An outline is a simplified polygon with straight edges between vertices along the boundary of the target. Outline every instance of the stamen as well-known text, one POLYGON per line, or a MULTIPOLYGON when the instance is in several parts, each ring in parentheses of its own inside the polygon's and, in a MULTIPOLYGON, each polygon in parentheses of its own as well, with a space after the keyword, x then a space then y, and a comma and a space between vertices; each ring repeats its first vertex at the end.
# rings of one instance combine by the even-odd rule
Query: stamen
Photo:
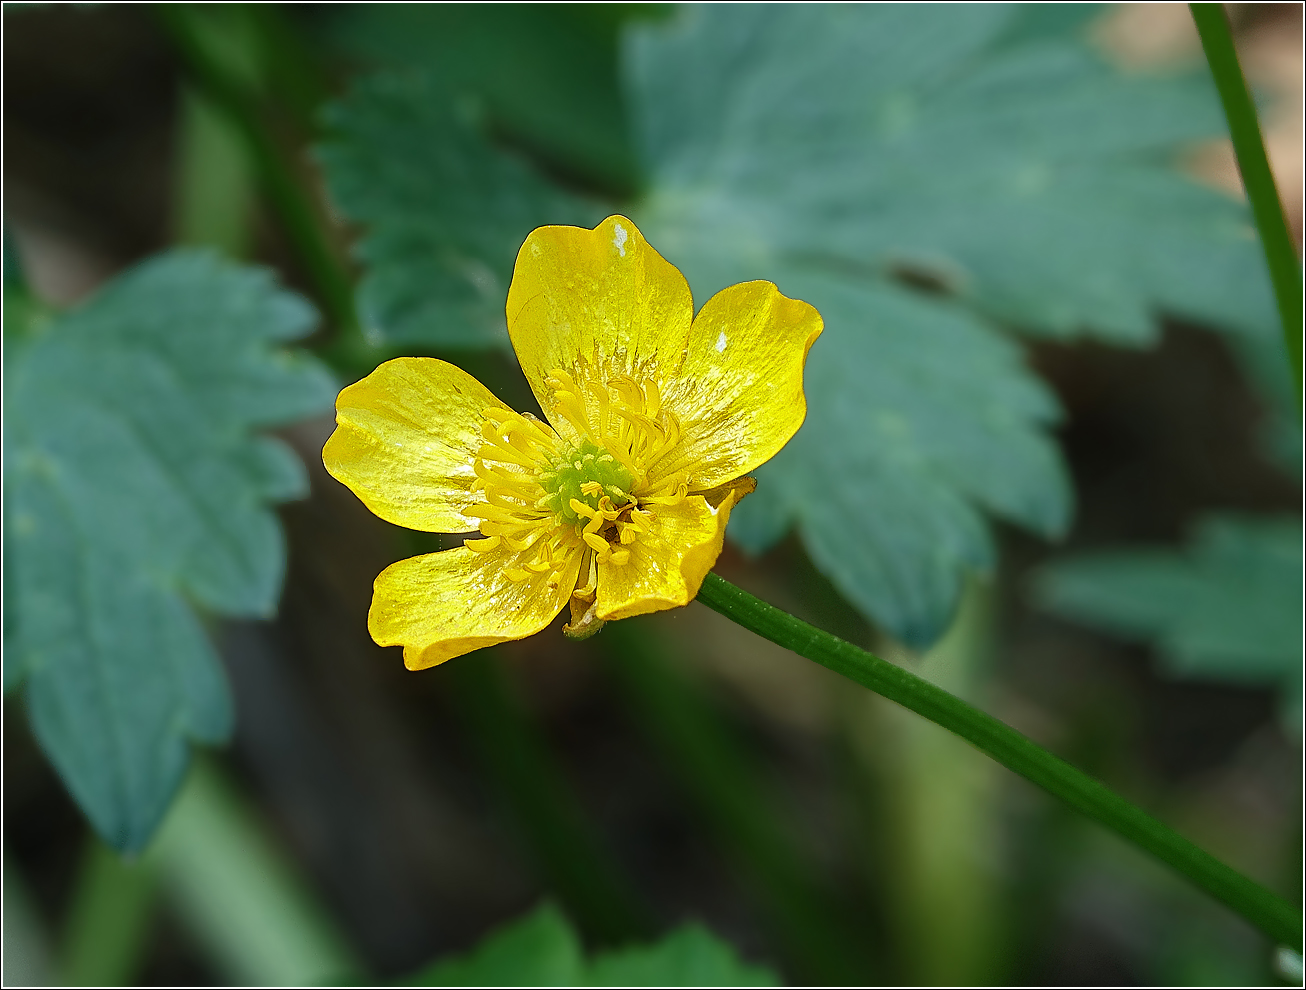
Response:
POLYGON ((477 553, 504 546, 520 555, 503 573, 512 581, 525 581, 533 575, 546 575, 549 586, 557 587, 576 565, 575 554, 584 554, 580 569, 586 585, 573 591, 573 602, 594 601, 598 565, 625 566, 632 558, 631 548, 651 531, 650 506, 676 504, 688 495, 688 476, 684 470, 648 483, 659 461, 679 448, 682 436, 679 419, 664 406, 658 383, 652 375, 606 374, 584 363, 578 370, 552 369, 545 380, 554 395, 548 409, 574 430, 579 444, 569 449, 550 426, 531 416, 495 406, 484 409, 481 433, 485 441, 473 464, 475 477, 470 486, 482 499, 464 513, 479 522, 483 539, 464 542, 477 553))
POLYGON ((529 531, 525 537, 516 537, 505 534, 502 537, 503 541, 507 544, 510 549, 520 552, 530 548, 539 539, 542 534, 543 530, 537 527, 529 531))
POLYGON ((498 443, 482 446, 478 452, 477 457, 485 461, 504 461, 528 468, 538 468, 538 461, 510 447, 504 446, 498 443))

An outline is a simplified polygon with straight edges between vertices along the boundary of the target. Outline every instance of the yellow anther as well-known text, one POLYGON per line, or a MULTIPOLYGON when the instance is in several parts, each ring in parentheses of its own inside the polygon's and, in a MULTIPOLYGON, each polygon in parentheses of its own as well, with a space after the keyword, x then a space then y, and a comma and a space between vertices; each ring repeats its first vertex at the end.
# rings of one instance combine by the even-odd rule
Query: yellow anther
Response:
POLYGON ((480 553, 489 552, 497 548, 500 543, 501 539, 498 535, 482 539, 465 539, 463 545, 468 549, 480 553))
POLYGON ((571 509, 581 518, 590 519, 596 516, 596 510, 587 504, 577 499, 571 499, 569 503, 571 509))
POLYGON ((603 495, 604 491, 604 486, 598 482, 592 481, 586 481, 581 486, 582 493, 588 496, 593 497, 603 495))
POLYGON ((594 533, 590 532, 586 532, 582 534, 583 541, 590 547, 601 554, 606 553, 609 549, 609 545, 606 540, 594 533))
POLYGON ((517 568, 506 567, 502 569, 504 574, 511 581, 515 583, 519 583, 528 579, 530 575, 527 571, 517 568))
POLYGON ((616 565, 624 565, 629 562, 631 554, 630 550, 626 549, 622 549, 611 552, 610 562, 616 565))

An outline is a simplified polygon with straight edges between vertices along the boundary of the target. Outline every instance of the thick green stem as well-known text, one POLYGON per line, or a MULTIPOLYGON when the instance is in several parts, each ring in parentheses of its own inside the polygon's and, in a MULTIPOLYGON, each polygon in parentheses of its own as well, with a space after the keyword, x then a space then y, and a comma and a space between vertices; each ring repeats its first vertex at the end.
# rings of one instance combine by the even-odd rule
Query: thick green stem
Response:
POLYGON ((697 600, 758 635, 829 668, 952 731, 994 759, 1166 863, 1281 944, 1302 948, 1302 911, 1210 855, 1134 805, 1000 721, 904 669, 810 625, 762 601, 713 574, 707 574, 697 600))
POLYGON ((1255 108, 1238 61, 1227 16, 1221 3, 1190 3, 1190 8, 1224 108, 1238 165, 1263 246, 1282 322, 1285 346, 1300 400, 1302 385, 1302 341, 1303 321, 1302 272, 1269 164, 1255 108))
POLYGON ((176 917, 217 972, 220 983, 237 986, 371 985, 361 961, 296 865, 267 830, 257 811, 214 762, 198 758, 143 861, 154 873, 176 917))
POLYGON ((148 940, 157 890, 156 872, 150 863, 127 861, 92 837, 84 855, 61 949, 61 977, 64 986, 129 986, 134 984, 148 940))

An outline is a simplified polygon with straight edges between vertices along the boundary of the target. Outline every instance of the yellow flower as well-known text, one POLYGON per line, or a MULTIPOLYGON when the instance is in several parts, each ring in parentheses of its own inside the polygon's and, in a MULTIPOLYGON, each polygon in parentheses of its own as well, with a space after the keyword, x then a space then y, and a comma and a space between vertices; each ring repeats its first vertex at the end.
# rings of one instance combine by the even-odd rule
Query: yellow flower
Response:
POLYGON ((592 230, 564 226, 540 227, 527 238, 518 255, 506 305, 511 342, 547 421, 506 408, 480 382, 451 364, 430 358, 391 359, 337 397, 337 428, 324 448, 324 465, 377 515, 397 525, 430 532, 482 534, 461 547, 396 562, 376 579, 368 629, 380 645, 402 645, 408 668, 423 669, 487 645, 534 635, 570 604, 569 635, 586 636, 608 621, 688 604, 718 557, 731 508, 756 484, 744 475, 777 453, 805 419, 802 372, 808 350, 823 328, 820 316, 809 304, 785 297, 768 281, 741 283, 713 295, 695 318, 689 285, 626 218, 613 216, 592 230))

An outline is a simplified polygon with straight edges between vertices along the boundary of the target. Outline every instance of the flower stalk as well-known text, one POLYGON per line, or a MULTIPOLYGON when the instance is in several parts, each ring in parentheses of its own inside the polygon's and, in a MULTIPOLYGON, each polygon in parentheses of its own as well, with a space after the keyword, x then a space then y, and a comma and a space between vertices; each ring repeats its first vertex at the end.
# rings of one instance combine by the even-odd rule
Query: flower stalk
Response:
POLYGON ((1302 945, 1302 912, 1286 901, 1203 850, 1116 793, 995 718, 904 669, 802 621, 736 587, 714 573, 706 575, 697 599, 748 630, 842 675, 957 734, 984 753, 1167 864, 1276 941, 1300 950, 1302 945))
POLYGON ((1226 116, 1238 166, 1264 250, 1281 319, 1285 345, 1299 400, 1302 389, 1302 368, 1303 296, 1302 269, 1289 232, 1283 208, 1269 163, 1256 111, 1237 57, 1227 16, 1221 3, 1189 3, 1190 7, 1226 116))

